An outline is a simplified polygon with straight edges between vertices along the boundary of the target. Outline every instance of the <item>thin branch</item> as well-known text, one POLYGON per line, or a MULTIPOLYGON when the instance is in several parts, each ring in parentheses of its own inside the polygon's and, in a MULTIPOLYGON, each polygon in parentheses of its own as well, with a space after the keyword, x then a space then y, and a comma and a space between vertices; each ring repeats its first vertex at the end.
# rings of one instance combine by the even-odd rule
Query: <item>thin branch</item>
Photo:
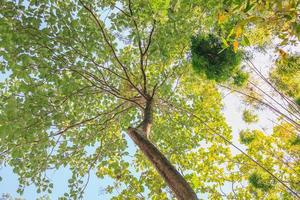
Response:
POLYGON ((55 137, 54 136, 60 135, 65 132, 69 130, 70 129, 77 127, 81 125, 83 125, 89 122, 94 120, 103 115, 109 114, 115 111, 125 104, 124 102, 120 104, 116 106, 116 107, 109 111, 105 112, 98 113, 98 114, 93 117, 86 119, 82 120, 82 121, 69 125, 63 129, 59 131, 53 135, 49 136, 51 137, 55 137))
POLYGON ((137 33, 138 41, 138 46, 140 54, 140 68, 142 73, 143 79, 143 90, 146 95, 147 92, 147 79, 144 66, 144 56, 143 52, 142 43, 140 32, 138 28, 138 26, 136 20, 134 19, 133 12, 131 4, 131 0, 129 0, 128 5, 129 3, 129 6, 130 16, 133 22, 135 29, 137 33))
POLYGON ((272 110, 276 113, 280 115, 278 116, 282 116, 286 119, 294 126, 295 126, 295 127, 298 131, 300 127, 299 123, 298 123, 294 120, 277 109, 271 105, 257 98, 243 92, 236 89, 231 88, 227 86, 221 84, 217 84, 221 87, 225 88, 229 90, 231 90, 248 97, 266 106, 272 110))
POLYGON ((131 15, 126 12, 122 9, 117 6, 113 6, 120 11, 125 15, 128 17, 131 17, 131 15))
POLYGON ((149 36, 147 45, 143 53, 143 55, 146 55, 148 51, 151 44, 153 35, 155 28, 156 21, 154 20, 152 28, 150 32, 150 35, 149 36))
POLYGON ((251 60, 246 56, 245 55, 247 62, 248 60, 248 66, 249 64, 250 68, 252 68, 257 75, 263 79, 261 80, 263 80, 275 91, 290 105, 291 105, 291 106, 296 112, 300 113, 299 108, 299 107, 295 102, 291 100, 285 95, 281 92, 275 87, 273 85, 257 68, 251 60))
POLYGON ((253 82, 249 81, 249 82, 252 86, 256 88, 260 91, 265 95, 275 102, 277 104, 291 115, 299 120, 300 120, 299 116, 298 116, 294 113, 292 112, 284 106, 281 104, 275 99, 266 92, 259 87, 255 84, 253 82))
POLYGON ((82 5, 92 16, 98 26, 106 44, 108 45, 111 51, 112 52, 115 59, 119 65, 120 65, 124 72, 127 79, 127 80, 133 88, 145 98, 146 98, 145 94, 137 88, 137 87, 132 81, 129 76, 127 69, 120 60, 113 46, 109 40, 107 35, 105 32, 104 28, 96 15, 93 11, 82 2, 82 0, 79 0, 79 1, 82 5))

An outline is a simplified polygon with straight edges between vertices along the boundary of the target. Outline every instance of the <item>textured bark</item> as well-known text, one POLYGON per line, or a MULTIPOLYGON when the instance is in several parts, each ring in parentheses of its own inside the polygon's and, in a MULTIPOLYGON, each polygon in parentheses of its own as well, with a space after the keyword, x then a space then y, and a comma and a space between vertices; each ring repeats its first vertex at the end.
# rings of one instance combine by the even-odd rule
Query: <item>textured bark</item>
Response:
POLYGON ((150 131, 152 126, 153 121, 152 106, 152 99, 149 99, 146 103, 145 108, 143 112, 144 112, 144 117, 142 118, 144 118, 142 122, 142 123, 137 127, 142 129, 142 135, 143 133, 145 137, 146 136, 149 140, 150 135, 150 131))
POLYGON ((128 128, 128 134, 135 143, 140 149, 143 153, 153 165, 172 191, 173 191, 175 195, 178 200, 196 200, 197 198, 196 194, 187 182, 183 177, 168 160, 146 137, 143 135, 147 135, 142 130, 135 128, 128 128))

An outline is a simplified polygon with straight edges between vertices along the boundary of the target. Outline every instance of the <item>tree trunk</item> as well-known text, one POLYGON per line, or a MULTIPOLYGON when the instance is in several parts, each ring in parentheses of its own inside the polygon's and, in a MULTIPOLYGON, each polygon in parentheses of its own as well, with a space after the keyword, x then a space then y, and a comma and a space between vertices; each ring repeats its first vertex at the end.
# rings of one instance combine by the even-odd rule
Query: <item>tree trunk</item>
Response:
POLYGON ((169 161, 145 136, 146 134, 142 130, 135 128, 128 128, 128 134, 135 143, 140 149, 143 153, 153 165, 172 191, 173 191, 175 195, 178 200, 197 200, 197 197, 195 193, 188 183, 169 161))

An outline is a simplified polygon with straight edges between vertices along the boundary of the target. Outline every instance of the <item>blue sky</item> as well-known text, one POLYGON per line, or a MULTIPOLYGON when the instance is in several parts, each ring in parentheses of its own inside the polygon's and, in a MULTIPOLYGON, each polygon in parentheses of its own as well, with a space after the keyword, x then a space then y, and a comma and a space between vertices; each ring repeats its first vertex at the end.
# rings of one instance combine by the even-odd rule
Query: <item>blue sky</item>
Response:
MULTIPOLYGON (((66 168, 61 168, 55 172, 49 173, 48 172, 48 176, 53 180, 54 186, 53 193, 49 195, 52 199, 57 199, 65 193, 69 189, 67 188, 68 182, 68 178, 71 177, 71 171, 66 168)), ((95 199, 96 196, 99 199, 109 199, 109 195, 105 194, 104 188, 110 183, 109 179, 101 181, 95 176, 95 172, 91 172, 90 181, 85 193, 84 199, 95 199)), ((0 170, 1 177, 2 175, 3 180, 0 184, 0 194, 5 193, 9 193, 15 197, 20 197, 16 192, 18 185, 18 180, 16 175, 12 171, 11 167, 5 167, 0 170)), ((22 197, 29 200, 35 199, 39 196, 42 196, 42 194, 37 194, 35 186, 30 186, 25 189, 24 195, 22 197)))

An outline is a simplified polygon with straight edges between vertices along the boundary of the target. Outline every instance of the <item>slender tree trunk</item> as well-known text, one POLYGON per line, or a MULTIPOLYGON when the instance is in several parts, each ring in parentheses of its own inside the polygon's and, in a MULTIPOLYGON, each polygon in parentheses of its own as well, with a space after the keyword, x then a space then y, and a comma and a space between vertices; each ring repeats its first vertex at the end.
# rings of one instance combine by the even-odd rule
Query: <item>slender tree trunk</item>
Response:
POLYGON ((175 195, 178 200, 197 200, 197 197, 194 191, 183 177, 168 160, 146 137, 147 133, 140 129, 136 128, 131 128, 131 126, 128 130, 128 134, 135 143, 140 149, 143 153, 153 165, 172 191, 173 191, 175 195))

